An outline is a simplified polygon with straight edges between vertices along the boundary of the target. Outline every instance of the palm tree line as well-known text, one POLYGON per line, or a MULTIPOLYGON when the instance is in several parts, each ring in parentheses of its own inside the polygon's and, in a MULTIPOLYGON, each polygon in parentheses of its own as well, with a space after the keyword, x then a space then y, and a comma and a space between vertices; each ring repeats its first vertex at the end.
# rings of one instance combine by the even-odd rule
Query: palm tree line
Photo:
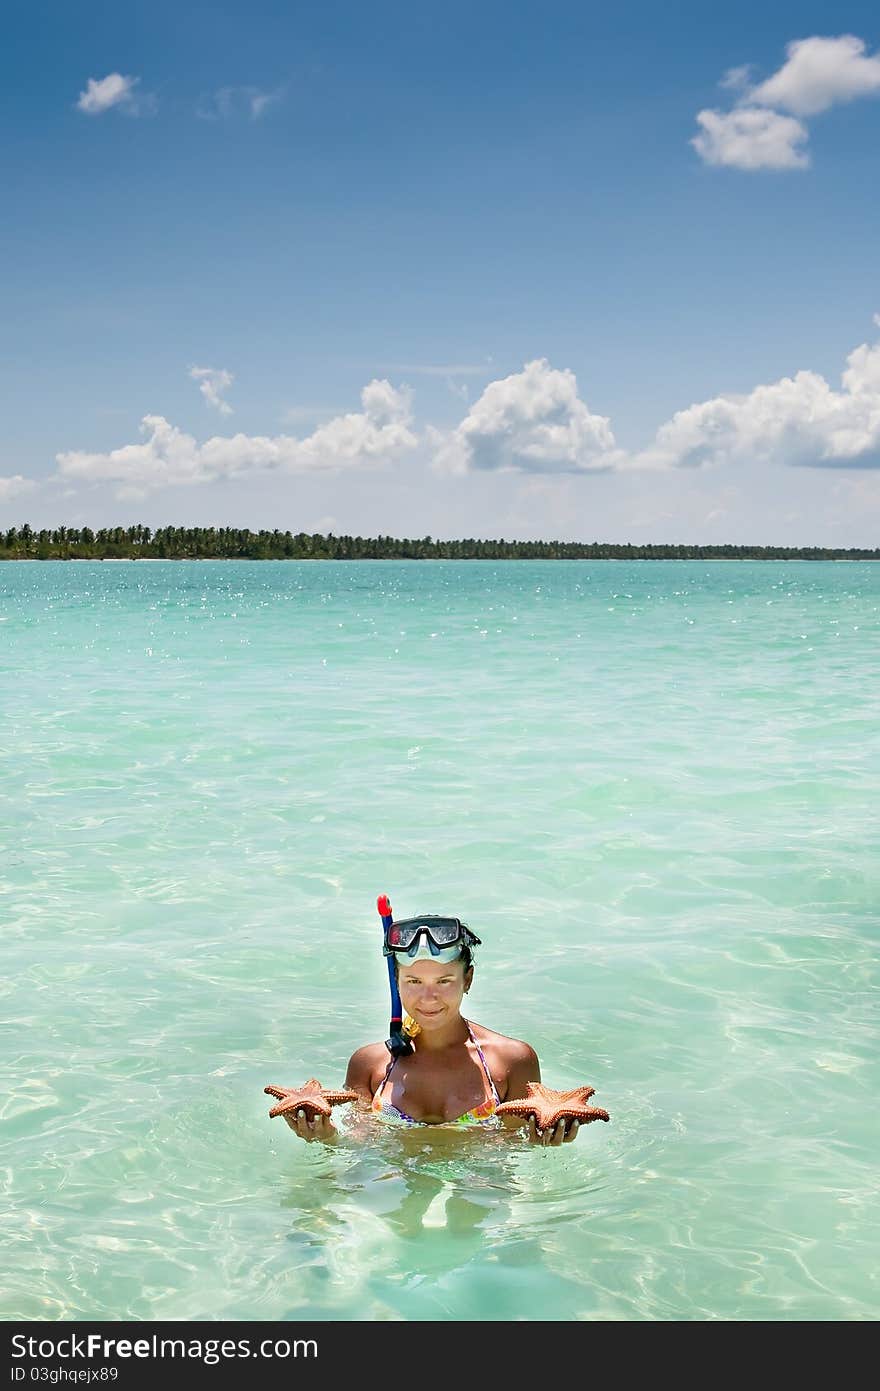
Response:
POLYGON ((429 535, 418 539, 387 536, 370 537, 225 527, 162 527, 155 530, 142 525, 98 529, 62 527, 36 530, 26 523, 0 533, 0 560, 205 559, 383 560, 390 559, 575 559, 818 560, 879 560, 880 549, 711 544, 707 545, 505 540, 470 538, 437 541, 429 535))

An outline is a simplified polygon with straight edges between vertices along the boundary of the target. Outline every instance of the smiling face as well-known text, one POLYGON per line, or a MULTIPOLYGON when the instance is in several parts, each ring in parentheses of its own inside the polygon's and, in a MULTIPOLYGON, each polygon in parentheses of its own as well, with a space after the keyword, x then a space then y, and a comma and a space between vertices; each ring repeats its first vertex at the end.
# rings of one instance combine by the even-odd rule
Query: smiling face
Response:
POLYGON ((402 1006, 422 1028, 426 1030, 443 1026, 458 1017, 464 992, 470 985, 473 974, 473 966, 466 970, 461 960, 446 964, 427 960, 418 960, 410 964, 398 963, 398 984, 402 1006))

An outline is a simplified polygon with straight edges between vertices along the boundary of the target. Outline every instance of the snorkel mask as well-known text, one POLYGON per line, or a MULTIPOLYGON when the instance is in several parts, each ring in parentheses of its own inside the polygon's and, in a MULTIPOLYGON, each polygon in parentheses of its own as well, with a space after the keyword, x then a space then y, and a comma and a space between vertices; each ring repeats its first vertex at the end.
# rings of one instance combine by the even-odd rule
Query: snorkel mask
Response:
POLYGON ((385 894, 377 899, 377 907, 383 923, 383 955, 387 958, 392 1009, 391 1032, 386 1044, 393 1057, 403 1056, 414 1051, 413 1042, 404 1029, 402 1010, 394 965, 395 958, 402 965, 418 960, 432 960, 445 964, 458 960, 462 953, 462 948, 481 945, 480 939, 457 918, 430 915, 394 921, 390 901, 385 894))

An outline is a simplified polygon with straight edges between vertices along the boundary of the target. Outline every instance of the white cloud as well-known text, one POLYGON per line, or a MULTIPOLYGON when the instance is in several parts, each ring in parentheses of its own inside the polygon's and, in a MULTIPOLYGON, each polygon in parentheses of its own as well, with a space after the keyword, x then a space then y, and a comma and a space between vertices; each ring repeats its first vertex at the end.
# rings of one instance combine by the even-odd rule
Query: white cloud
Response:
POLYGON ((545 359, 529 362, 521 373, 491 383, 453 432, 428 431, 439 470, 460 474, 475 470, 515 469, 534 474, 656 470, 756 462, 767 464, 819 467, 880 468, 880 346, 863 344, 850 352, 838 391, 820 375, 809 370, 760 386, 743 396, 722 396, 686 407, 662 425, 649 448, 630 455, 615 447, 608 419, 591 414, 578 395, 574 373, 552 369, 545 359))
POLYGON ((229 415, 233 413, 230 405, 222 397, 222 393, 230 387, 234 380, 234 375, 224 369, 202 368, 194 365, 189 372, 191 378, 200 382, 199 389, 208 404, 216 409, 223 415, 229 415))
POLYGON ((733 90, 741 90, 748 86, 752 70, 752 65, 748 64, 729 68, 718 84, 723 88, 733 90))
POLYGON ((98 115, 117 106, 128 115, 144 114, 154 108, 155 100, 152 96, 135 94, 135 88, 141 79, 114 72, 99 80, 89 78, 85 92, 81 92, 76 105, 78 110, 90 115, 98 115))
POLYGON ((798 168, 809 167, 809 155, 799 148, 808 139, 808 131, 802 123, 792 117, 759 107, 741 107, 727 113, 716 110, 703 110, 698 113, 697 121, 703 130, 690 141, 706 164, 728 166, 746 170, 798 168))
POLYGON ((151 415, 144 417, 141 430, 145 440, 104 453, 73 451, 58 454, 56 458, 62 478, 116 484, 120 496, 141 497, 159 488, 206 483, 222 478, 240 477, 259 471, 281 471, 295 474, 358 467, 380 467, 418 443, 411 429, 411 401, 408 389, 394 389, 388 381, 373 380, 361 391, 362 412, 337 416, 302 439, 284 435, 272 437, 248 436, 214 437, 200 445, 194 437, 175 428, 163 416, 151 415))
POLYGON ((281 100, 284 90, 265 91, 255 86, 239 85, 220 88, 208 97, 202 99, 196 109, 196 114, 203 120, 219 120, 244 115, 253 120, 259 119, 269 106, 281 100))
POLYGON ((678 412, 658 430, 653 445, 628 461, 629 466, 650 468, 695 467, 753 461, 774 465, 880 468, 880 344, 862 345, 850 352, 840 390, 834 390, 821 375, 808 370, 754 389, 745 397, 721 396, 678 412))
POLYGON ((837 103, 880 92, 880 56, 866 57, 864 41, 851 34, 832 38, 816 36, 790 43, 786 47, 787 61, 776 73, 748 93, 748 102, 760 105, 780 107, 799 116, 810 116, 826 110, 837 103))
POLYGON ((607 418, 592 414, 578 395, 576 377, 571 371, 552 369, 545 358, 527 363, 521 372, 490 383, 455 430, 446 434, 431 431, 436 466, 442 471, 461 474, 469 471, 509 469, 535 473, 576 472, 610 468, 618 456, 607 418))
POLYGON ((705 163, 749 170, 764 169, 808 168, 810 158, 802 148, 808 138, 808 130, 796 117, 815 115, 837 103, 880 92, 880 56, 866 56, 864 41, 850 34, 832 38, 816 36, 789 43, 786 48, 787 62, 765 82, 749 87, 749 65, 729 69, 719 85, 743 93, 733 111, 703 110, 696 117, 702 129, 690 142, 705 163), (786 116, 775 107, 793 114, 786 116))
POLYGON ((270 104, 280 99, 280 94, 258 91, 250 94, 249 98, 251 115, 253 119, 258 119, 270 104))
POLYGON ((36 486, 35 482, 19 475, 0 477, 0 502, 4 502, 30 491, 36 486))
MULTIPOLYGON (((617 471, 623 473, 750 465, 880 470, 880 342, 859 345, 849 355, 837 389, 815 371, 803 370, 740 395, 723 395, 688 406, 660 426, 648 448, 629 454, 616 446, 608 418, 593 414, 580 397, 574 372, 552 368, 545 358, 526 363, 522 371, 490 383, 452 431, 426 430, 437 471, 451 473, 516 471, 535 480, 617 471)), ((361 391, 361 411, 336 415, 305 436, 215 436, 202 443, 156 414, 143 418, 141 441, 104 453, 73 451, 57 454, 58 478, 69 483, 110 483, 121 497, 141 498, 158 489, 274 472, 293 475, 382 468, 420 443, 413 427, 411 393, 384 380, 373 380, 361 391)), ((27 479, 0 479, 0 500, 33 486, 27 479)))

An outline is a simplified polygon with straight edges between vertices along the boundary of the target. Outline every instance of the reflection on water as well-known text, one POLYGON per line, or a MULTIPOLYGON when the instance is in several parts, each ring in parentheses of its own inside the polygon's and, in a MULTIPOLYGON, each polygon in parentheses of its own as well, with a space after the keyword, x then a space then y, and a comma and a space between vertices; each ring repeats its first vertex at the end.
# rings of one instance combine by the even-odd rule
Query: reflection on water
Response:
POLYGON ((556 1312, 541 1317, 577 1317, 585 1302, 579 1280, 545 1260, 544 1243, 549 1231, 568 1214, 579 1183, 586 1188, 586 1146, 577 1160, 575 1144, 551 1151, 527 1146, 519 1136, 504 1132, 387 1127, 370 1117, 360 1117, 339 1146, 316 1153, 317 1145, 295 1155, 295 1172, 282 1191, 279 1204, 289 1224, 284 1240, 307 1278, 304 1296, 312 1318, 322 1305, 333 1318, 332 1286, 344 1290, 347 1307, 358 1302, 364 1318, 495 1318, 499 1287, 506 1286, 507 1318, 534 1318, 535 1280, 552 1280, 556 1312))
POLYGON ((16 1273, 0 1296, 3 1319, 612 1319, 876 1319, 880 1206, 877 1188, 878 799, 876 693, 880 679, 880 566, 867 564, 446 562, 55 564, 0 567, 0 721, 17 812, 3 829, 3 1007, 11 1041, 0 1062, 3 1209, 0 1261, 16 1273), (415 911, 428 904, 462 910, 483 937, 473 999, 478 1020, 534 1045, 550 1086, 590 1082, 613 1120, 553 1152, 496 1143, 491 1134, 382 1131, 360 1145, 307 1146, 266 1118, 266 1082, 341 1078, 346 1057, 387 1022, 387 976, 379 950, 376 893, 387 889, 415 911))

